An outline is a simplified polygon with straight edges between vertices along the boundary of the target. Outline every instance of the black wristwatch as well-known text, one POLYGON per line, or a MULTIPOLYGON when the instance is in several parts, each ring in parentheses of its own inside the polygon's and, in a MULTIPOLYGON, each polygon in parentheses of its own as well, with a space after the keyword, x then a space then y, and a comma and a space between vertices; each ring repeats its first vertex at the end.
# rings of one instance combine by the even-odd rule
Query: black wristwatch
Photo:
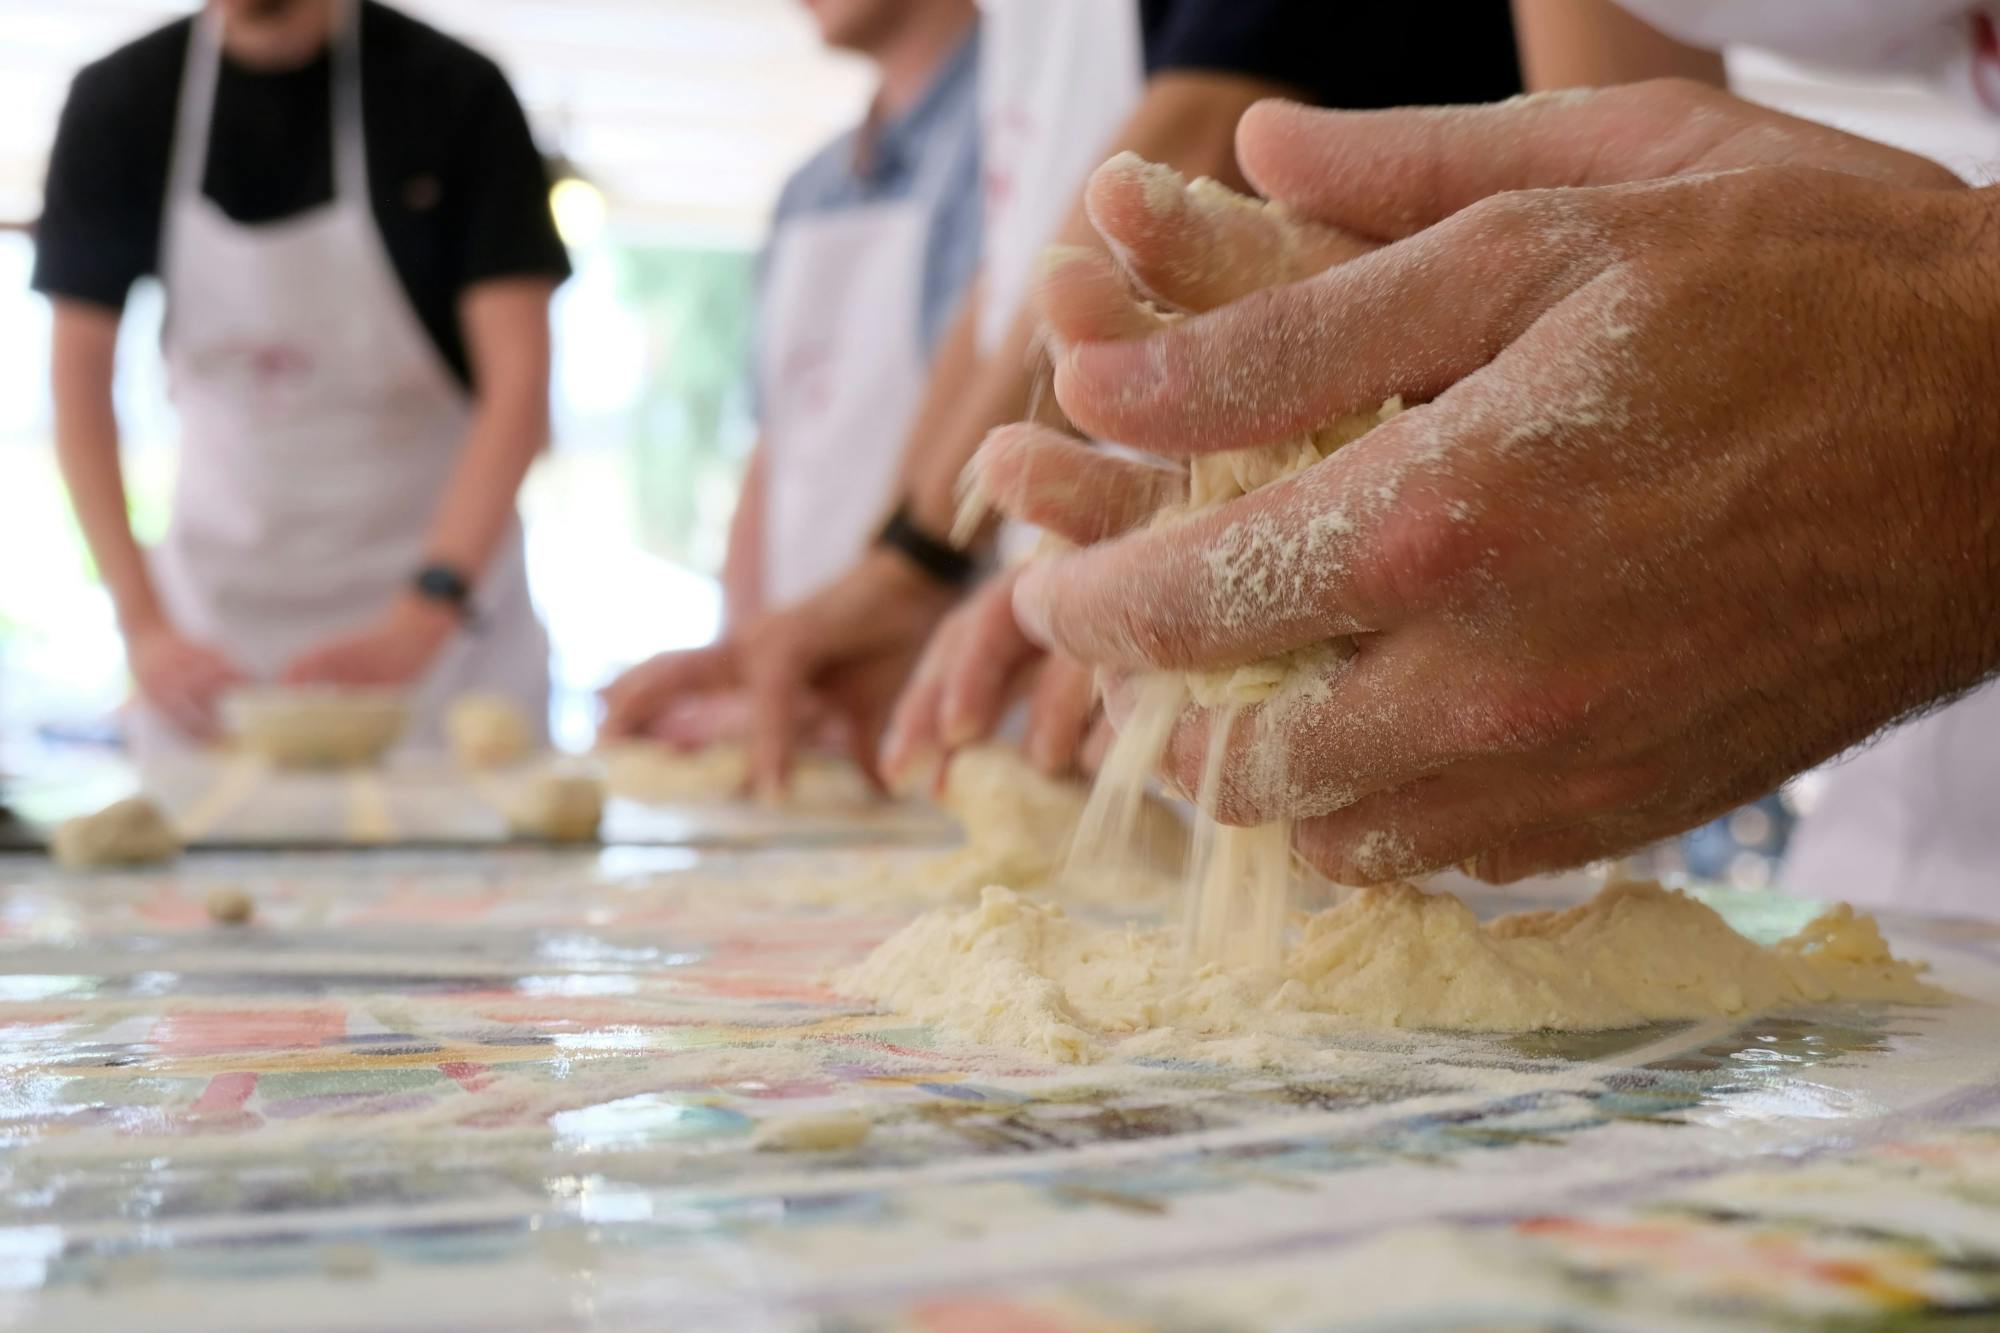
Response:
POLYGON ((447 608, 468 628, 477 622, 472 600, 472 587, 470 579, 456 567, 440 561, 422 566, 413 577, 411 587, 419 597, 447 608))
POLYGON ((974 557, 923 531, 910 516, 907 504, 899 504, 876 537, 876 545, 897 551, 932 580, 948 588, 958 589, 969 583, 977 569, 974 557))

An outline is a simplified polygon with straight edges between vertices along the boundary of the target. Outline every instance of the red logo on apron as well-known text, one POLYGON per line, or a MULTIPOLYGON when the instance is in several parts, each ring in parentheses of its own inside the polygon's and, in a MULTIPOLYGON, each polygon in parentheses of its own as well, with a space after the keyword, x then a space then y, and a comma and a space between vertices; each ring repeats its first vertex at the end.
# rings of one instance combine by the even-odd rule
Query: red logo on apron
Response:
POLYGON ((2000 114, 2000 27, 1990 10, 1981 9, 1972 16, 1972 31, 1973 49, 1971 65, 1971 82, 1976 95, 1989 111, 2000 114))

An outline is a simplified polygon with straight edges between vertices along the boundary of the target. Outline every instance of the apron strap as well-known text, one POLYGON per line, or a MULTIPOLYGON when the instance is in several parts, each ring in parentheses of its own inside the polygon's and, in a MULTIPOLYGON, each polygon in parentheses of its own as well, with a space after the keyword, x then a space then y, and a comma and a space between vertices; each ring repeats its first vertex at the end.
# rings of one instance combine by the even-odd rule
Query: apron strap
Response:
POLYGON ((193 19, 180 91, 168 185, 168 204, 196 197, 200 192, 212 122, 213 106, 219 71, 221 43, 221 15, 206 5, 193 19))
MULTIPOLYGON (((200 196, 210 141, 222 50, 222 18, 218 10, 205 5, 193 20, 178 106, 167 190, 168 205, 200 196)), ((366 201, 368 188, 360 61, 360 20, 358 0, 337 0, 332 38, 333 180, 335 202, 366 201)))
POLYGON ((332 42, 333 124, 334 132, 334 188, 336 201, 352 206, 358 203, 365 215, 369 213, 367 161, 363 111, 360 39, 360 6, 358 0, 337 0, 332 42))

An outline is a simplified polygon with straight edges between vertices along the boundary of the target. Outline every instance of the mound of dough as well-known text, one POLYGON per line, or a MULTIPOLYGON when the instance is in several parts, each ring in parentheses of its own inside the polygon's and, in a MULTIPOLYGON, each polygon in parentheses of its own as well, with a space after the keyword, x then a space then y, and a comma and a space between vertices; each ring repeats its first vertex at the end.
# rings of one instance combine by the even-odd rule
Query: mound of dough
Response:
POLYGON ((949 763, 938 802, 961 824, 967 844, 926 869, 940 883, 962 889, 958 896, 969 898, 987 884, 1033 890, 1058 880, 1079 893, 1064 895, 1114 901, 1134 896, 1135 876, 1178 875, 1187 852, 1187 830, 1169 807, 1149 796, 1139 804, 1130 838, 1122 841, 1117 863, 1065 871, 1089 795, 1080 783, 1047 777, 1013 745, 993 744, 958 751, 949 763), (1089 892, 1093 886, 1107 890, 1101 894, 1089 892))
POLYGON ((1946 996, 1918 979, 1924 967, 1894 959, 1872 920, 1839 906, 1772 949, 1745 939, 1702 902, 1652 883, 1622 883, 1569 911, 1516 914, 1482 924, 1458 898, 1400 885, 1357 891, 1342 904, 1308 918, 1277 970, 1227 969, 1191 962, 1177 930, 1099 926, 1071 920, 1060 910, 995 886, 970 911, 936 910, 914 921, 837 981, 842 990, 969 1038, 1071 1061, 1162 1053, 1179 1041, 1260 1035, 1304 1039, 1342 1025, 1495 1032, 1608 1029, 1755 1012, 1783 1005, 1850 999, 1936 1004, 1946 996))
POLYGON ((504 811, 511 831, 519 836, 562 842, 593 841, 598 835, 604 807, 604 785, 596 778, 587 774, 547 771, 526 780, 510 795, 504 811))
POLYGON ((473 770, 487 770, 506 767, 523 761, 536 749, 534 731, 517 702, 505 694, 486 692, 458 696, 448 708, 444 721, 445 738, 453 756, 460 766, 473 770))
MULTIPOLYGON (((690 752, 651 742, 624 742, 600 749, 608 791, 621 798, 649 805, 706 804, 743 799, 751 782, 749 750, 738 744, 717 745, 690 752)), ((791 786, 780 806, 792 810, 835 812, 874 805, 881 799, 862 774, 846 761, 806 755, 794 767, 791 786)))
POLYGON ((67 820, 55 829, 49 849, 57 864, 70 869, 158 864, 174 859, 182 848, 176 831, 159 807, 145 797, 133 796, 113 804, 93 814, 67 820))
POLYGON ((402 696, 395 691, 307 687, 238 691, 224 700, 223 711, 227 728, 243 748, 282 768, 328 768, 365 766, 377 763, 403 733, 407 711, 402 696))

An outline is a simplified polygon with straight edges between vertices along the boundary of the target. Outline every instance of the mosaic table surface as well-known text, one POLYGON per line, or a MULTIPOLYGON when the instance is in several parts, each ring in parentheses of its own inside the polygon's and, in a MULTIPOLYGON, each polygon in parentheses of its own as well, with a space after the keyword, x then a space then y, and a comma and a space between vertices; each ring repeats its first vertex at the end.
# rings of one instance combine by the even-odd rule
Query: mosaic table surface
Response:
MULTIPOLYGON (((1889 1330, 2000 1327, 2000 929, 1893 920, 1892 939, 1968 1000, 1948 1008, 1826 1008, 1571 1038, 1352 1033, 1329 1069, 1308 1076, 1192 1064, 1080 1069, 960 1044, 838 997, 825 981, 905 919, 896 908, 806 906, 781 886, 906 851, 717 853, 631 848, 572 854, 529 851, 192 856, 171 872, 62 877, 35 857, 0 858, 0 1328, 199 1330, 608 1328, 1061 1333, 1248 1329, 1889 1330), (858 1147, 801 1153, 760 1147, 760 1125, 837 1111, 874 1118, 858 1147), (201 903, 221 883, 248 889, 259 905, 251 927, 211 925, 201 903)), ((1787 899, 1716 896, 1715 902, 1752 934, 1774 939, 1810 910, 1787 899)))

